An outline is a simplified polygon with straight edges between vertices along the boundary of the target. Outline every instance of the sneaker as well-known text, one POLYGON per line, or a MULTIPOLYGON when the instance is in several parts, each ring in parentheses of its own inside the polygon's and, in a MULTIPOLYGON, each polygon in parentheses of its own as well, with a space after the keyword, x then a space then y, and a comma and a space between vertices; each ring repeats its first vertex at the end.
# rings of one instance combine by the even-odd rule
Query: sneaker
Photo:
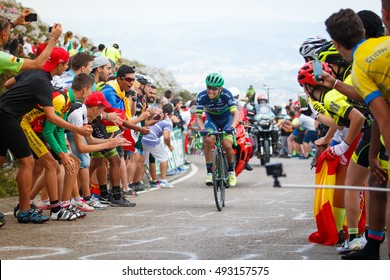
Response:
POLYGON ((245 162, 245 164, 244 168, 248 171, 252 171, 253 169, 253 167, 247 162, 245 162))
POLYGON ((379 250, 377 251, 375 251, 367 249, 367 247, 365 247, 361 250, 359 250, 346 255, 341 256, 341 259, 346 260, 379 260, 380 258, 379 250))
POLYGON ((6 224, 6 221, 4 217, 4 214, 0 212, 0 228, 6 224))
POLYGON ((71 204, 75 206, 76 206, 77 209, 86 212, 92 212, 94 211, 94 207, 88 205, 84 199, 79 200, 81 201, 77 201, 73 199, 72 198, 71 204))
POLYGON ((178 172, 182 173, 183 172, 184 172, 188 169, 190 168, 187 166, 180 166, 182 167, 177 167, 178 172))
POLYGON ((173 170, 168 170, 167 172, 167 176, 171 176, 176 175, 179 173, 176 169, 171 169, 173 170))
POLYGON ((86 217, 86 213, 84 211, 77 209, 77 206, 74 206, 71 204, 66 207, 63 208, 67 208, 66 209, 73 212, 77 217, 77 219, 81 219, 86 217))
POLYGON ((122 190, 122 194, 125 195, 135 196, 135 190, 131 188, 129 188, 125 190, 122 190))
POLYGON ((93 196, 92 195, 90 199, 86 201, 87 204, 92 207, 96 210, 104 210, 108 209, 108 205, 106 204, 104 204, 100 203, 99 199, 98 199, 93 196))
MULTIPOLYGON (((41 209, 37 208, 37 206, 33 203, 31 204, 30 205, 30 209, 34 210, 37 214, 41 214, 44 212, 41 209)), ((13 211, 14 217, 17 217, 18 213, 20 209, 19 206, 20 208, 19 204, 15 207, 14 208, 14 213, 13 211)))
POLYGON ((185 172, 185 169, 181 168, 182 167, 177 167, 176 170, 178 174, 181 173, 185 172))
POLYGON ((157 181, 150 181, 150 186, 151 188, 155 188, 159 186, 160 182, 161 181, 155 180, 157 181))
POLYGON ((21 212, 21 211, 18 210, 17 213, 17 221, 20 223, 27 223, 31 222, 32 223, 41 224, 48 221, 49 219, 49 218, 43 215, 37 213, 35 210, 31 209, 30 210, 21 212))
POLYGON ((337 244, 341 245, 342 244, 344 243, 345 239, 345 232, 344 230, 340 230, 338 233, 338 239, 337 244))
POLYGON ((50 203, 51 202, 47 201, 38 200, 37 205, 36 203, 36 207, 42 210, 50 210, 50 203))
POLYGON ((164 180, 160 180, 160 187, 163 188, 173 188, 173 185, 168 182, 169 181, 164 180))
POLYGON ((212 186, 213 184, 213 175, 212 173, 208 173, 206 177, 205 178, 205 184, 208 186, 212 186))
POLYGON ((99 198, 99 202, 103 204, 110 204, 111 194, 112 193, 109 193, 105 196, 100 195, 99 198))
POLYGON ((135 207, 137 203, 131 202, 124 197, 123 196, 119 199, 117 200, 112 196, 110 200, 111 204, 111 206, 116 207, 135 207))
POLYGON ((237 179, 234 171, 232 172, 228 172, 228 185, 232 187, 236 186, 237 182, 237 179))
POLYGON ((51 220, 58 221, 62 220, 63 221, 72 221, 77 219, 78 217, 77 213, 70 207, 72 206, 69 206, 65 208, 61 208, 58 212, 52 212, 50 216, 51 220))
POLYGON ((139 182, 137 183, 135 183, 131 184, 131 188, 133 188, 136 192, 140 192, 145 190, 146 188, 139 182))
POLYGON ((336 251, 341 254, 353 251, 357 251, 363 249, 365 245, 367 242, 364 236, 363 234, 363 236, 354 238, 352 241, 346 240, 345 241, 342 245, 336 248, 336 251))

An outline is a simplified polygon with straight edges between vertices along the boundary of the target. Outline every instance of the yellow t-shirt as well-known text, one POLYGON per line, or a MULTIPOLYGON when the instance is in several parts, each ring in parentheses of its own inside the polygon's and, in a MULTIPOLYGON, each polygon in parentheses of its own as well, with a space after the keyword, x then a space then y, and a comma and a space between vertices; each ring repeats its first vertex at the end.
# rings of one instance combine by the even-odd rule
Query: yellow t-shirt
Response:
POLYGON ((379 38, 373 38, 365 41, 356 47, 353 51, 352 83, 355 89, 364 100, 367 105, 374 99, 379 96, 383 96, 390 102, 390 59, 389 61, 390 53, 390 36, 384 36, 379 38))
POLYGON ((122 58, 121 57, 120 51, 117 49, 113 47, 108 47, 110 48, 105 48, 102 53, 102 55, 108 58, 116 63, 117 63, 118 59, 122 58))

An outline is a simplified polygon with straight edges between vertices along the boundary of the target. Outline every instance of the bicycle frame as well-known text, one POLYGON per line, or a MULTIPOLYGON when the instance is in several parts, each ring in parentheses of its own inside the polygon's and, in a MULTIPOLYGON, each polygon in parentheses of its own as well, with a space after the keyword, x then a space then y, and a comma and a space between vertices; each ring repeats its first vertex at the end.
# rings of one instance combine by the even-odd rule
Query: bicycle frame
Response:
POLYGON ((225 189, 228 184, 228 165, 226 155, 223 150, 222 142, 222 138, 225 132, 212 132, 207 135, 213 135, 216 137, 213 152, 213 184, 214 196, 216 204, 218 211, 221 211, 225 204, 225 189))

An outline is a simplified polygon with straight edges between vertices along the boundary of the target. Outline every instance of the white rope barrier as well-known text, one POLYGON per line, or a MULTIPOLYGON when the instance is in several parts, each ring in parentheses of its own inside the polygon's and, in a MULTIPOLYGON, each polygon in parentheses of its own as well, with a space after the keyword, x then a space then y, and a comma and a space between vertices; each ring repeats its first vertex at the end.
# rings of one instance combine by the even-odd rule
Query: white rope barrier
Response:
POLYGON ((353 190, 362 191, 360 190, 369 191, 390 192, 390 188, 385 188, 366 186, 359 187, 355 186, 335 185, 310 185, 304 184, 306 185, 292 184, 281 184, 282 189, 283 188, 294 188, 313 189, 317 189, 315 188, 324 189, 338 189, 349 190, 353 190))

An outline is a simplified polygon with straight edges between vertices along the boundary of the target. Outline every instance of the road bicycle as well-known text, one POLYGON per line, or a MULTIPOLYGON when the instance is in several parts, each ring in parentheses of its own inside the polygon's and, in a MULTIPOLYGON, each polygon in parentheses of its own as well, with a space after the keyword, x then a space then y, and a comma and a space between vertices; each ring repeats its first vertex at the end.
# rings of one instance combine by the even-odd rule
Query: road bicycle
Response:
MULTIPOLYGON (((227 134, 225 131, 214 131, 208 133, 208 136, 214 135, 216 139, 214 144, 212 164, 213 164, 213 186, 215 202, 217 207, 218 211, 222 211, 222 209, 225 205, 225 190, 228 186, 228 164, 226 154, 223 149, 222 140, 223 136, 227 134)), ((236 146, 235 140, 235 136, 233 132, 232 134, 234 143, 232 144, 236 146)))
POLYGON ((193 131, 193 134, 190 136, 189 137, 188 154, 193 155, 195 155, 202 152, 202 139, 200 134, 199 131, 193 131))
POLYGON ((15 158, 12 153, 8 150, 7 149, 6 159, 3 165, 3 166, 0 167, 0 174, 2 174, 10 170, 14 167, 15 163, 15 158))

